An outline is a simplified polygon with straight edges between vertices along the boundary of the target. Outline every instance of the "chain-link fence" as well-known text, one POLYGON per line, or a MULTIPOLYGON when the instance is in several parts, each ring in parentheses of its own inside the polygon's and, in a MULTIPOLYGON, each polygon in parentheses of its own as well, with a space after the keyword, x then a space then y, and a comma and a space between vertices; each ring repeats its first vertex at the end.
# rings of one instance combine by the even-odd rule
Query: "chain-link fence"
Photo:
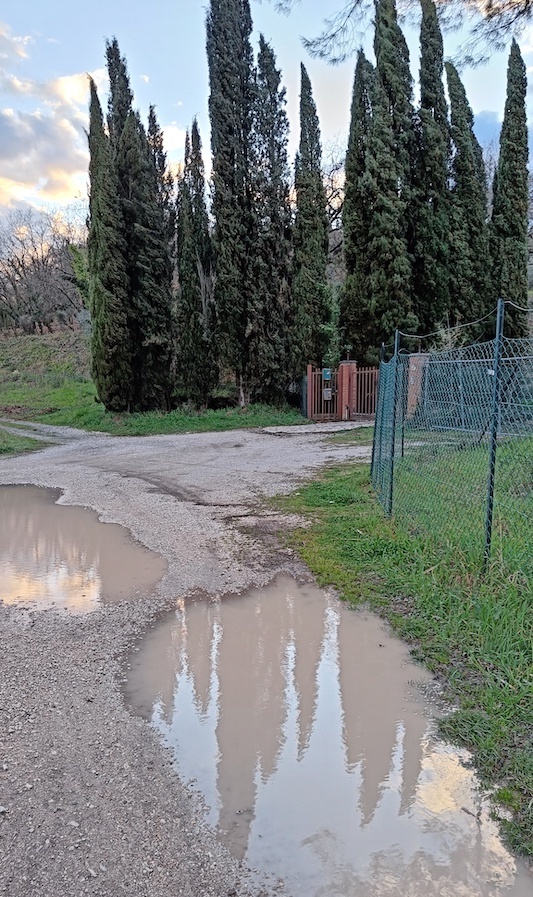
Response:
POLYGON ((398 334, 394 358, 381 364, 372 461, 372 483, 387 513, 407 523, 413 532, 459 552, 477 569, 494 563, 530 588, 533 584, 533 339, 511 339, 504 337, 504 304, 500 302, 496 337, 493 341, 434 352, 405 354, 399 350, 398 334))

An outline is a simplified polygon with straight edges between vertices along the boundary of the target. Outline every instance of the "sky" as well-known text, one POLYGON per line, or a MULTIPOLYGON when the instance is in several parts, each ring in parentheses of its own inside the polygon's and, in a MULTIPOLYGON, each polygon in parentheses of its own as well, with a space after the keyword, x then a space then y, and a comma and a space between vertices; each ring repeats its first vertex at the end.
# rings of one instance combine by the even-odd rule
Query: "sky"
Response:
MULTIPOLYGON (((18 0, 0 10, 0 209, 27 205, 57 208, 87 199, 88 72, 95 78, 103 106, 107 100, 105 64, 105 40, 116 35, 122 53, 126 56, 136 105, 145 117, 150 103, 154 103, 164 134, 169 161, 176 164, 182 158, 185 132, 195 115, 198 119, 207 163, 209 154, 208 76, 205 48, 205 17, 208 0, 96 0, 74 5, 71 0, 18 0)), ((342 0, 303 0, 288 17, 278 14, 269 0, 251 0, 255 48, 261 32, 272 43, 287 91, 287 109, 291 126, 290 153, 292 158, 298 144, 298 116, 300 63, 304 61, 311 79, 321 127, 324 157, 344 150, 347 136, 355 59, 336 67, 308 57, 299 38, 318 34, 323 19, 339 8, 342 0)), ((460 72, 475 114, 478 137, 483 145, 497 138, 504 109, 508 50, 492 56, 488 64, 460 72)), ((531 81, 528 116, 533 121, 533 28, 523 34, 520 44, 531 81)), ((412 29, 405 32, 411 52, 411 68, 416 79, 419 64, 418 34, 412 29)), ((455 34, 452 42, 445 36, 445 55, 453 57, 459 39, 455 34)), ((372 30, 369 26, 363 45, 371 58, 372 30)))

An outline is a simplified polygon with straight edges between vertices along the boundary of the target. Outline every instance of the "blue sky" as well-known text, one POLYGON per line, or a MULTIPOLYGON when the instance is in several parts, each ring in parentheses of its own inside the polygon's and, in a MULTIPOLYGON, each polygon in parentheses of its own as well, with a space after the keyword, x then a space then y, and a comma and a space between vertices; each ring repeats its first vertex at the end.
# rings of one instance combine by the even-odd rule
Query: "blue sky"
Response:
MULTIPOLYGON (((208 87, 204 25, 207 0, 94 0, 89 4, 72 4, 72 0, 19 0, 0 12, 0 207, 9 204, 62 205, 87 196, 87 150, 84 129, 87 123, 88 104, 87 72, 96 78, 104 104, 106 99, 104 56, 106 38, 116 36, 128 63, 136 104, 145 114, 150 102, 155 103, 164 130, 169 158, 176 163, 182 157, 184 132, 196 114, 207 153, 209 148, 208 87)), ((293 155, 298 139, 299 66, 303 60, 309 70, 318 110, 326 156, 331 145, 344 146, 348 127, 354 60, 335 68, 307 56, 300 43, 300 36, 317 34, 323 18, 338 8, 342 0, 304 0, 289 17, 280 16, 269 2, 251 1, 256 43, 261 31, 274 47, 287 89, 288 111, 292 129, 290 149, 293 155)), ((504 107, 507 52, 494 55, 487 65, 461 73, 476 116, 478 135, 484 144, 497 134, 504 107)), ((526 64, 533 69, 533 33, 526 32, 520 42, 526 64)), ((418 35, 407 31, 414 77, 418 68, 418 35)), ((446 54, 454 55, 458 37, 452 43, 445 37, 446 54)), ((365 47, 371 56, 371 27, 365 38, 365 47)))

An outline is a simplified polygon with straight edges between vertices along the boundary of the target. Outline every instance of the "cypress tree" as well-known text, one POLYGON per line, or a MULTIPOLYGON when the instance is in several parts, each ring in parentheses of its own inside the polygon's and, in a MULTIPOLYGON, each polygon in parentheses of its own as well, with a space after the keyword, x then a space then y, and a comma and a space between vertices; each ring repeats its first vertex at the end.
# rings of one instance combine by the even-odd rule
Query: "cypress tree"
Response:
POLYGON ((130 287, 130 299, 128 307, 129 326, 133 351, 132 357, 133 379, 133 403, 135 410, 169 410, 173 388, 171 373, 172 366, 171 267, 169 261, 168 226, 159 198, 156 174, 151 159, 147 136, 138 114, 130 111, 120 138, 117 153, 117 166, 127 248, 127 265, 130 287))
MULTIPOLYGON (((501 296, 522 307, 527 306, 527 239, 528 217, 528 140, 525 102, 527 89, 526 71, 517 42, 513 40, 509 58, 507 76, 507 93, 503 123, 500 136, 500 152, 493 184, 493 207, 490 228, 490 238, 493 296, 493 301, 501 296)), ((527 336, 527 314, 511 306, 506 310, 506 335, 516 337, 527 336)))
MULTIPOLYGON (((415 143, 414 114, 412 99, 413 87, 410 69, 408 48, 403 34, 398 25, 395 0, 376 0, 376 18, 374 44, 376 67, 391 117, 393 145, 398 177, 398 192, 400 197, 406 204, 406 212, 411 213, 411 204, 412 178, 416 147, 415 143)), ((411 224, 408 219, 405 224, 411 224)))
POLYGON ((129 282, 125 264, 125 245, 121 225, 121 210, 118 200, 118 185, 112 160, 109 140, 104 131, 102 111, 94 81, 90 78, 90 119, 89 136, 90 162, 89 171, 90 185, 88 251, 89 305, 91 316, 91 371, 99 400, 111 411, 123 411, 131 408, 131 349, 126 310, 129 294, 129 282))
POLYGON ((360 339, 358 349, 365 363, 377 363, 380 343, 388 341, 396 327, 413 331, 418 325, 412 302, 412 258, 410 252, 414 229, 413 175, 415 140, 412 100, 412 84, 407 46, 397 22, 394 0, 380 0, 376 4, 376 26, 374 44, 376 67, 371 83, 370 101, 372 116, 366 140, 365 170, 361 183, 366 209, 365 214, 368 225, 363 259, 365 278, 362 287, 367 293, 366 308, 361 316, 367 319, 360 339))
POLYGON ((369 319, 365 335, 368 340, 362 360, 366 363, 374 364, 378 361, 380 343, 388 342, 396 327, 410 332, 414 332, 418 323, 412 307, 411 285, 411 262, 408 251, 406 229, 407 208, 406 191, 400 191, 398 187, 402 180, 404 170, 396 152, 397 144, 390 108, 390 102, 381 80, 380 74, 378 70, 373 81, 372 102, 373 117, 368 142, 365 189, 369 204, 369 221, 367 252, 368 264, 369 319))
POLYGON ((218 379, 214 334, 215 317, 214 308, 211 245, 205 195, 205 178, 200 135, 196 118, 192 122, 191 137, 186 134, 184 168, 178 187, 177 218, 177 248, 179 285, 177 318, 178 322, 178 382, 188 398, 199 407, 206 405, 210 394, 218 379))
MULTIPOLYGON (((490 270, 487 233, 487 201, 486 178, 481 149, 473 131, 473 114, 458 74, 452 63, 446 62, 446 70, 450 103, 452 154, 450 204, 450 313, 453 321, 472 321, 485 315, 492 308, 492 297, 489 285, 490 270)), ((468 337, 483 335, 484 327, 477 331, 469 331, 468 337)))
POLYGON ((251 386, 250 379, 251 347, 257 325, 253 311, 257 304, 254 262, 257 228, 253 205, 253 180, 252 137, 255 91, 253 57, 250 39, 252 28, 249 0, 211 0, 206 23, 210 93, 209 104, 213 166, 213 191, 212 210, 215 220, 213 239, 216 269, 215 297, 218 325, 218 336, 224 363, 235 372, 241 405, 249 399, 251 386))
POLYGON ((116 155, 121 134, 125 127, 128 116, 132 109, 133 95, 130 85, 125 58, 121 56, 117 39, 106 42, 106 52, 107 68, 110 86, 107 121, 108 131, 114 154, 116 155))
POLYGON ((167 225, 169 244, 173 243, 175 236, 175 221, 176 211, 174 199, 174 179, 167 166, 167 155, 164 149, 163 134, 156 115, 155 107, 151 105, 149 110, 147 136, 150 158, 155 173, 158 203, 162 210, 163 216, 167 225))
POLYGON ((274 52, 261 34, 257 61, 254 143, 255 175, 255 216, 257 223, 257 242, 255 255, 257 292, 251 358, 254 399, 275 403, 284 399, 284 390, 289 380, 286 334, 290 295, 291 222, 287 149, 289 126, 285 108, 285 90, 281 85, 281 73, 277 70, 274 52))
POLYGON ((445 319, 449 305, 449 196, 448 183, 451 145, 449 132, 448 113, 443 84, 443 44, 435 7, 433 0, 422 0, 420 88, 421 94, 419 116, 416 181, 413 276, 415 307, 421 332, 430 332, 445 319))
POLYGON ((320 366, 327 350, 328 342, 327 328, 331 318, 331 307, 326 276, 328 249, 328 224, 325 193, 322 180, 320 130, 310 82, 305 66, 301 64, 300 126, 300 141, 295 166, 296 213, 294 232, 293 314, 291 324, 291 360, 295 377, 301 376, 306 364, 311 361, 320 366))
POLYGON ((345 166, 345 196, 342 215, 344 251, 346 270, 346 279, 341 293, 340 320, 343 347, 354 359, 362 359, 373 337, 371 329, 372 316, 370 307, 371 299, 369 292, 369 261, 367 253, 371 213, 368 194, 368 178, 366 173, 368 142, 372 121, 372 99, 374 68, 360 49, 357 60, 354 79, 349 138, 345 166))

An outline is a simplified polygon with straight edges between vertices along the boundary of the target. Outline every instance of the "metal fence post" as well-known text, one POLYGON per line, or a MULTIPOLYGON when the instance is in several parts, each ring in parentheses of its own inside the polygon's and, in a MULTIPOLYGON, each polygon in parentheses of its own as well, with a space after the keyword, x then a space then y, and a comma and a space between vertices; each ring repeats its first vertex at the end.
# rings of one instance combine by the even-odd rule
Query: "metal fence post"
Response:
POLYGON ((390 472, 389 487, 386 510, 387 516, 392 516, 393 502, 394 480, 395 444, 396 418, 397 391, 398 387, 398 363, 400 343, 400 333, 398 328, 395 333, 394 355, 393 394, 392 427, 390 454, 390 472))
POLYGON ((496 334, 494 350, 492 412, 489 457, 489 471, 487 487, 487 503, 485 527, 484 555, 482 569, 485 574, 490 557, 494 509, 494 493, 497 447, 500 395, 501 360, 503 337, 504 313, 504 301, 500 298, 498 302, 497 311, 496 334))

